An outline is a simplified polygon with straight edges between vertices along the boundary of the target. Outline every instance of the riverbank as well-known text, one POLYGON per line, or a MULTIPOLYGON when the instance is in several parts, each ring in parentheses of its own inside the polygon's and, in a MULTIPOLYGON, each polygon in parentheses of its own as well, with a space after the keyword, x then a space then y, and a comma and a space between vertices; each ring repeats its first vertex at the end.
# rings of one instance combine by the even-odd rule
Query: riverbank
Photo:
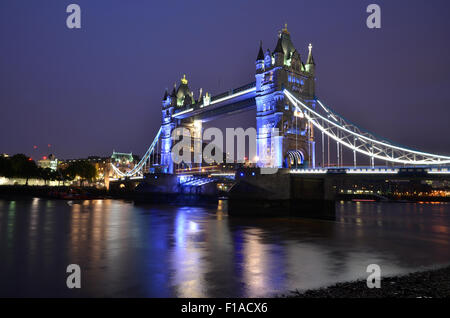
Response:
POLYGON ((124 189, 117 189, 109 190, 92 187, 75 187, 61 186, 57 187, 43 186, 33 186, 17 185, 11 186, 3 184, 0 188, 0 198, 8 200, 29 199, 36 197, 45 199, 68 200, 88 200, 92 199, 96 200, 109 199, 132 201, 137 204, 155 203, 158 204, 184 205, 189 206, 206 206, 217 207, 218 201, 218 197, 210 196, 199 196, 194 194, 176 193, 171 194, 149 193, 142 192, 124 189), (55 195, 55 193, 67 193, 72 189, 84 195, 80 199, 75 198, 63 198, 59 195, 55 195))
POLYGON ((94 187, 80 187, 58 186, 37 186, 15 185, 2 185, 0 188, 0 197, 8 199, 11 198, 25 198, 30 197, 51 198, 55 197, 51 194, 54 192, 67 192, 71 189, 77 189, 90 195, 94 198, 104 199, 108 197, 110 193, 107 191, 102 189, 98 189, 94 187))
MULTIPOLYGON (((15 198, 28 197, 55 198, 48 194, 55 191, 66 192, 71 188, 75 188, 88 193, 95 199, 117 199, 130 200, 138 202, 151 202, 155 201, 160 202, 190 202, 194 203, 199 200, 195 200, 195 194, 186 196, 186 195, 180 192, 179 198, 174 200, 173 198, 165 199, 163 195, 149 196, 148 193, 127 189, 111 189, 109 190, 92 187, 55 186, 7 185, 0 185, 0 197, 7 199, 15 198)), ((402 203, 409 202, 432 203, 441 202, 443 203, 450 202, 450 197, 406 197, 408 198, 389 197, 385 202, 395 202, 402 203)), ((365 197, 348 197, 339 196, 336 201, 344 200, 345 201, 358 201, 358 199, 368 199, 365 197)), ((203 196, 202 201, 206 201, 209 203, 217 199, 212 198, 209 196, 203 196)))
POLYGON ((287 295, 283 295, 283 297, 294 298, 450 298, 450 266, 442 268, 412 273, 410 274, 392 277, 387 277, 381 280, 381 288, 377 288, 369 289, 366 284, 366 280, 362 280, 350 282, 338 283, 329 287, 312 290, 303 291, 294 291, 287 295))

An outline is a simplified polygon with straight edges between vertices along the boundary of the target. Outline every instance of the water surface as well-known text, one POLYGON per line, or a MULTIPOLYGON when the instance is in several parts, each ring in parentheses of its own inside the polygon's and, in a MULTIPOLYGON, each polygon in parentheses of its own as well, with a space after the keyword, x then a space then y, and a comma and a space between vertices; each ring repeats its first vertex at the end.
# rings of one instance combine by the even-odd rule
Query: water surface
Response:
POLYGON ((0 296, 123 297, 242 297, 271 296, 297 289, 315 288, 343 281, 365 278, 367 265, 374 263, 380 265, 384 276, 413 271, 425 267, 450 263, 450 204, 382 203, 337 203, 337 218, 335 222, 295 218, 257 219, 229 217, 226 212, 226 202, 220 202, 218 208, 141 205, 115 200, 99 200, 72 202, 34 198, 29 200, 0 200, 0 296), (70 264, 79 264, 82 271, 82 289, 70 291, 66 286, 66 267, 70 264))

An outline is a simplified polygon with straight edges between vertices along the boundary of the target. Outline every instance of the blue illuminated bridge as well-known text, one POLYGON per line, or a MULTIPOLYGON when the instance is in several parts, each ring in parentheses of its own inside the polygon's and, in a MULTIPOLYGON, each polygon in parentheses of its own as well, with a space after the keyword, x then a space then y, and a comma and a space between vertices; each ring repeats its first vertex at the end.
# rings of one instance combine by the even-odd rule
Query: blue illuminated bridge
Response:
MULTIPOLYGON (((215 96, 200 92, 196 99, 188 86, 188 81, 184 75, 178 86, 174 86, 172 92, 166 91, 163 98, 161 111, 162 117, 161 126, 152 143, 140 161, 133 169, 123 170, 119 166, 111 165, 117 178, 142 178, 145 173, 159 172, 173 174, 189 171, 208 172, 208 167, 200 165, 187 165, 181 170, 173 163, 171 154, 172 144, 171 134, 175 128, 184 127, 190 130, 192 136, 202 136, 202 123, 251 110, 256 111, 257 156, 247 159, 252 166, 264 168, 288 168, 291 173, 315 175, 330 173, 338 173, 351 175, 366 174, 385 174, 394 175, 409 168, 421 168, 424 173, 432 175, 450 174, 450 156, 429 153, 398 144, 369 132, 346 119, 315 95, 316 80, 315 73, 316 64, 312 52, 312 45, 308 45, 306 60, 302 60, 301 53, 293 45, 289 32, 286 27, 279 33, 274 50, 264 49, 261 43, 255 63, 255 80, 247 84, 215 96)), ((232 171, 215 171, 209 174, 210 179, 217 175, 233 175, 232 171)), ((205 182, 204 176, 186 181, 196 185, 205 182)), ((361 109, 365 106, 354 105, 361 109)))

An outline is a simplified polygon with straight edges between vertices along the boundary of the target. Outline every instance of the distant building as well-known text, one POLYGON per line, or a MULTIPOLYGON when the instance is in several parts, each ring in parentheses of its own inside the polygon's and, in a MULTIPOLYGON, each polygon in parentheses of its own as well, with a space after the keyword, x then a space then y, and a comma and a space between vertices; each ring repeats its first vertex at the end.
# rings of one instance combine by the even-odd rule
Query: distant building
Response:
POLYGON ((63 170, 67 168, 71 163, 82 161, 87 162, 93 165, 96 169, 97 181, 96 180, 97 185, 101 186, 107 176, 108 178, 109 171, 110 157, 90 156, 86 158, 71 159, 59 161, 58 169, 63 170))
POLYGON ((49 154, 51 155, 45 156, 42 159, 37 161, 37 166, 44 169, 51 169, 52 171, 56 171, 58 167, 58 160, 53 154, 49 154))
POLYGON ((124 172, 127 172, 132 170, 137 162, 139 161, 139 158, 131 153, 122 153, 113 151, 113 153, 111 156, 110 161, 111 159, 111 164, 113 165, 120 170, 124 172))
POLYGON ((97 173, 97 179, 100 180, 104 180, 107 175, 109 172, 109 168, 110 158, 106 157, 93 156, 89 156, 86 160, 95 166, 97 173))
POLYGON ((119 165, 124 166, 132 165, 134 162, 134 158, 132 153, 122 153, 113 151, 113 153, 111 156, 111 163, 115 165, 119 165))

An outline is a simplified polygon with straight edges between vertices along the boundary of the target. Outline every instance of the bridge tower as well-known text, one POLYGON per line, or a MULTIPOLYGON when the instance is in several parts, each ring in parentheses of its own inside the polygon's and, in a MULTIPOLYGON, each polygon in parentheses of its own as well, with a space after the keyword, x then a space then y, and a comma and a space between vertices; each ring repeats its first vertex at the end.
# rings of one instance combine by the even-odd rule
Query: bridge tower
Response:
POLYGON ((256 61, 256 100, 257 112, 256 116, 257 130, 257 144, 258 164, 262 167, 298 167, 302 166, 315 167, 315 147, 313 127, 309 124, 301 112, 297 112, 284 96, 283 89, 287 89, 308 105, 315 108, 315 64, 312 52, 312 46, 309 44, 309 52, 306 64, 302 62, 300 54, 291 41, 290 34, 286 25, 279 33, 277 43, 273 53, 268 48, 264 53, 261 42, 256 61), (274 129, 278 129, 277 135, 274 129))
POLYGON ((172 118, 173 113, 175 108, 177 104, 176 91, 176 84, 174 84, 174 87, 170 96, 166 89, 162 102, 162 113, 161 136, 161 161, 160 163, 162 167, 164 172, 169 173, 173 173, 173 164, 171 156, 172 142, 171 134, 173 129, 175 128, 175 123, 172 118))
MULTIPOLYGON (((173 144, 172 133, 175 128, 186 128, 192 136, 194 144, 200 141, 201 143, 202 129, 202 122, 193 118, 177 119, 173 116, 176 109, 186 107, 201 102, 202 98, 201 90, 199 100, 195 100, 193 92, 188 88, 188 81, 184 75, 180 82, 179 86, 175 83, 172 91, 170 95, 166 89, 162 102, 161 147, 161 165, 163 171, 170 174, 174 173, 174 164, 171 152, 173 144)), ((191 159, 190 168, 194 163, 201 167, 201 159, 193 157, 191 159)))

